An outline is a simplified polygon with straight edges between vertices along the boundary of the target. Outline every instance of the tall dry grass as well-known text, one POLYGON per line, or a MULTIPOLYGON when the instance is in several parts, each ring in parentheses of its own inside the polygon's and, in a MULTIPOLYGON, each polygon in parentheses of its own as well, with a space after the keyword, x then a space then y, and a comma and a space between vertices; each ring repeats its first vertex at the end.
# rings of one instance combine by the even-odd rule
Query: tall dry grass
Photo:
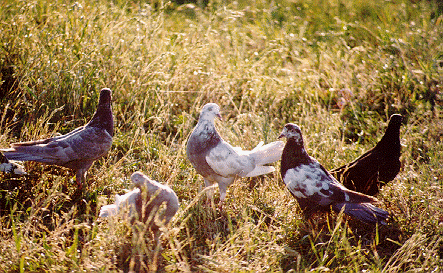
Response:
POLYGON ((6 147, 12 142, 43 138, 58 132, 65 133, 85 123, 93 114, 101 87, 112 88, 115 131, 113 147, 106 157, 96 162, 88 173, 88 185, 83 193, 76 192, 72 172, 62 168, 25 163, 29 176, 17 177, 1 174, 0 241, 0 271, 10 272, 55 271, 198 271, 203 272, 348 271, 391 272, 412 271, 439 272, 442 268, 443 196, 442 145, 442 5, 437 1, 255 1, 212 1, 180 6, 174 2, 156 1, 29 1, 7 0, 0 3, 1 36, 0 41, 0 147, 6 147), (388 225, 374 228, 337 214, 320 215, 308 222, 302 218, 296 202, 285 189, 278 172, 257 178, 241 179, 231 185, 223 211, 206 205, 202 179, 186 159, 185 148, 187 138, 196 123, 200 109, 206 102, 217 102, 221 107, 224 120, 216 123, 221 135, 234 145, 252 149, 260 140, 274 141, 286 122, 295 122, 302 127, 308 152, 328 168, 336 167, 355 158, 379 140, 392 113, 402 113, 408 122, 401 128, 402 170, 396 179, 382 190, 378 197, 391 215, 388 225), (131 187, 129 177, 136 169, 172 187, 179 197, 181 207, 157 244, 151 235, 137 232, 122 219, 98 220, 100 206, 113 202, 113 195, 131 187))

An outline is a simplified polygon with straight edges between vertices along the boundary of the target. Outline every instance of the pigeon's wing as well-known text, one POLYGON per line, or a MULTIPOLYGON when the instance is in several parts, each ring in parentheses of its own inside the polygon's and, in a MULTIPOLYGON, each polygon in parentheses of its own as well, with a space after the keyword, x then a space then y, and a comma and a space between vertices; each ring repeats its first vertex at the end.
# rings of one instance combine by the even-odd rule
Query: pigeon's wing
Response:
POLYGON ((80 127, 79 127, 72 131, 64 135, 61 135, 48 138, 39 140, 29 141, 24 142, 12 143, 11 144, 12 147, 25 146, 31 146, 41 144, 45 144, 69 137, 71 135, 73 135, 80 131, 84 129, 84 126, 80 127))
MULTIPOLYGON (((59 142, 66 141, 69 145, 61 152, 65 153, 69 160, 71 162, 75 165, 82 165, 82 161, 90 161, 89 165, 95 160, 101 157, 106 154, 111 147, 112 143, 112 137, 107 130, 95 127, 85 127, 85 129, 63 140, 59 142)), ((75 168, 75 166, 68 166, 72 168, 75 168)), ((70 165, 70 163, 66 165, 70 165)))
POLYGON ((206 156, 206 160, 208 164, 215 172, 221 176, 226 177, 237 175, 244 176, 250 172, 255 168, 255 164, 252 158, 247 155, 239 155, 238 153, 231 145, 224 141, 220 141, 220 143, 210 150, 206 156))
POLYGON ((340 192, 335 189, 333 185, 330 185, 331 180, 319 165, 314 162, 307 164, 302 164, 294 168, 288 169, 283 179, 289 190, 293 196, 300 200, 307 200, 303 206, 304 210, 309 204, 307 203, 311 202, 316 205, 325 206, 333 202, 332 198, 340 192))
POLYGON ((109 149, 112 143, 112 138, 106 130, 94 127, 83 127, 82 130, 78 130, 73 134, 69 134, 55 138, 49 139, 42 141, 38 141, 32 146, 30 142, 24 145, 16 145, 9 149, 3 150, 7 158, 22 161, 34 161, 63 166, 76 169, 79 166, 87 165, 92 163, 92 161, 104 155, 109 149))
POLYGON ((343 183, 346 187, 358 189, 361 188, 363 189, 368 182, 378 174, 380 165, 380 160, 376 152, 368 153, 358 159, 348 166, 347 170, 343 173, 342 178, 343 183))
POLYGON ((371 202, 375 200, 370 197, 348 190, 329 174, 323 166, 314 159, 311 163, 301 165, 286 172, 284 179, 288 188, 295 197, 302 198, 308 198, 322 206, 326 206, 333 203, 350 202, 371 202))

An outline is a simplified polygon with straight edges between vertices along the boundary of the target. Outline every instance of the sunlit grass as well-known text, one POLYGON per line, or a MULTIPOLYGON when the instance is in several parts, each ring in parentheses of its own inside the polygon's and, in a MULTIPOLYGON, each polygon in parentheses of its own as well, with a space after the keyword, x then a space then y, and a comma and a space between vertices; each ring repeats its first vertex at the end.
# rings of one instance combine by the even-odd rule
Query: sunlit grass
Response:
POLYGON ((43 138, 58 133, 65 133, 87 122, 95 110, 100 88, 112 88, 115 134, 112 148, 106 157, 95 162, 87 175, 88 185, 83 193, 76 192, 72 171, 61 168, 26 162, 27 177, 15 177, 0 173, 0 272, 51 271, 198 271, 235 272, 316 271, 388 272, 411 271, 440 272, 442 267, 443 200, 442 131, 443 17, 440 1, 309 1, 198 1, 193 5, 178 6, 175 2, 113 1, 25 1, 9 0, 0 2, 0 147, 6 147, 12 142, 43 138), (307 151, 329 169, 353 160, 381 139, 391 113, 401 113, 407 120, 401 129, 402 169, 397 178, 380 191, 381 206, 392 215, 387 226, 370 227, 336 213, 318 215, 309 221, 302 218, 297 203, 283 186, 279 172, 256 178, 239 179, 229 189, 223 211, 207 205, 202 180, 185 157, 186 140, 196 123, 200 109, 206 102, 217 102, 224 118, 216 124, 222 136, 235 146, 252 149, 260 140, 275 141, 286 122, 299 123, 304 135, 307 151), (151 235, 134 232, 128 223, 120 219, 98 219, 99 209, 130 187, 129 175, 138 170, 174 189, 182 205, 156 245, 151 235))

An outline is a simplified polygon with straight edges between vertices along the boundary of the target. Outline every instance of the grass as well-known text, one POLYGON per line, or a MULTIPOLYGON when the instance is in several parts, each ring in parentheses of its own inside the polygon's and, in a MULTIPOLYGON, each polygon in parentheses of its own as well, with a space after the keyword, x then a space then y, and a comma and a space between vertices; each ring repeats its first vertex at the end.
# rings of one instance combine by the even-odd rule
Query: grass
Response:
POLYGON ((440 272, 443 267, 443 148, 442 135, 443 16, 441 1, 332 1, 201 1, 187 6, 163 1, 29 1, 7 0, 0 3, 1 36, 0 41, 0 147, 6 147, 12 142, 43 138, 58 132, 65 133, 85 123, 95 111, 99 90, 104 87, 112 88, 115 134, 113 145, 108 155, 94 164, 87 175, 88 184, 82 194, 77 194, 72 172, 66 169, 25 162, 29 175, 19 178, 0 173, 0 272, 71 271, 128 271, 273 272, 338 271, 361 272, 440 272), (401 113, 407 120, 401 130, 402 170, 394 181, 383 188, 378 197, 392 216, 387 225, 374 228, 335 213, 319 215, 308 221, 302 218, 296 202, 284 187, 278 172, 256 178, 239 179, 229 189, 224 209, 220 211, 205 204, 202 179, 186 159, 186 140, 196 123, 200 109, 207 101, 220 104, 224 120, 216 125, 226 141, 244 148, 253 148, 261 140, 274 141, 285 123, 294 122, 302 127, 308 152, 329 169, 350 161, 375 144, 382 136, 390 114, 401 113), (121 219, 98 220, 99 208, 130 187, 129 177, 136 169, 172 187, 179 197, 181 207, 157 244, 150 234, 135 230, 121 219))

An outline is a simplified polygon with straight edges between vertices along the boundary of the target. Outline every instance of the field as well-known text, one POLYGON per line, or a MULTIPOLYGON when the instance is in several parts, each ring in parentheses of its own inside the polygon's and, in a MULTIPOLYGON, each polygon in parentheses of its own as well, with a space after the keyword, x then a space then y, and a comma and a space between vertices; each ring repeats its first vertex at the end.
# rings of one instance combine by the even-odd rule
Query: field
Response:
MULTIPOLYGON (((112 88, 115 133, 112 147, 107 156, 95 162, 87 174, 87 184, 80 193, 74 182, 75 173, 67 169, 30 162, 24 163, 28 176, 16 176, 0 173, 0 272, 115 272, 119 271, 206 272, 443 272, 443 4, 438 0, 350 1, 341 0, 203 1, 181 5, 173 1, 116 1, 2 0, 0 7, 0 147, 8 147, 10 143, 43 138, 67 132, 86 123, 95 111, 100 88, 112 88), (203 180, 186 158, 186 141, 197 121, 200 109, 206 102, 216 102, 221 108, 223 120, 215 122, 220 134, 234 146, 251 149, 261 140, 267 143, 276 140, 286 122, 298 123, 303 132, 307 151, 329 170, 352 160, 373 146, 383 136, 390 114, 401 113, 406 119, 401 129, 402 167, 396 179, 384 187, 377 197, 391 216, 386 226, 370 226, 336 213, 318 214, 308 221, 303 218, 296 201, 284 186, 279 171, 260 177, 238 179, 229 189, 223 209, 207 204, 203 180), (157 243, 150 233, 136 232, 127 221, 117 218, 99 219, 100 206, 112 203, 115 195, 131 189, 130 175, 138 170, 172 188, 180 199, 180 209, 157 243)), ((220 199, 216 189, 215 203, 220 199)))

